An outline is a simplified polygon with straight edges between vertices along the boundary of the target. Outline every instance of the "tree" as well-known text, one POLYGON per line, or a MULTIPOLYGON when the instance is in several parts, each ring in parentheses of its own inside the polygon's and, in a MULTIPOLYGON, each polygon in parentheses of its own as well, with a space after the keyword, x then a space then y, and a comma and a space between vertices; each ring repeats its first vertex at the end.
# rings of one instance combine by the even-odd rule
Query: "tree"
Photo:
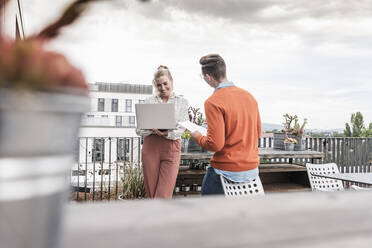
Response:
POLYGON ((352 133, 353 137, 361 137, 364 127, 363 115, 359 112, 354 113, 351 116, 352 129, 352 133))
POLYGON ((363 137, 372 137, 372 123, 370 123, 368 128, 365 128, 363 131, 363 137))
POLYGON ((368 128, 365 128, 364 123, 363 116, 360 111, 355 113, 352 113, 351 117, 351 121, 349 125, 349 123, 345 123, 345 127, 344 134, 345 137, 372 137, 372 123, 370 123, 368 128))
POLYGON ((347 123, 345 123, 345 127, 344 134, 345 137, 352 137, 351 129, 349 124, 347 123))

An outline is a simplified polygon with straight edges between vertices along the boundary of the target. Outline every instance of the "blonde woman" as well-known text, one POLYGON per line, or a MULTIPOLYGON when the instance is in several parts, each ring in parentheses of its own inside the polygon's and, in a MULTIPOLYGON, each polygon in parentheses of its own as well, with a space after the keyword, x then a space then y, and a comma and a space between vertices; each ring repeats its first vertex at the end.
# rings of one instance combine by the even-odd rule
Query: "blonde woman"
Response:
MULTIPOLYGON (((136 130, 137 134, 144 138, 142 149, 142 162, 147 198, 163 198, 168 199, 172 198, 174 188, 178 172, 181 152, 180 139, 184 129, 178 126, 176 130, 160 130, 156 129, 148 130, 136 130)), ((179 122, 188 120, 188 101, 180 95, 176 95, 173 91, 173 79, 169 70, 166 66, 159 66, 154 75, 153 84, 155 91, 155 95, 146 99, 144 103, 152 103, 156 104, 167 103, 175 103, 176 112, 176 120, 179 122)))

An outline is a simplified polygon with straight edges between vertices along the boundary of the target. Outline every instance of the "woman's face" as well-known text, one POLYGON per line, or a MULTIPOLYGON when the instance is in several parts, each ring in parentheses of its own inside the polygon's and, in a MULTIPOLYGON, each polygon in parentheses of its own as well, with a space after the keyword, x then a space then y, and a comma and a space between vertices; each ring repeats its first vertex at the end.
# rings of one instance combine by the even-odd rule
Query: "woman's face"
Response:
POLYGON ((166 76, 160 76, 160 77, 156 79, 156 81, 155 85, 159 93, 159 97, 163 99, 164 98, 169 98, 172 93, 173 89, 173 85, 171 80, 166 76))

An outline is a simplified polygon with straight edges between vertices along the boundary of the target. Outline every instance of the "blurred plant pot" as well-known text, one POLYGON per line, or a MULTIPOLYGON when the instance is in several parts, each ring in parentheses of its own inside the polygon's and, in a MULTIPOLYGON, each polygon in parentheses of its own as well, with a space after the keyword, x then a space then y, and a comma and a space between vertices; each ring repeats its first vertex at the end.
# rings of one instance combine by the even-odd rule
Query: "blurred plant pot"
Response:
POLYGON ((287 151, 294 151, 294 148, 295 144, 290 142, 284 142, 284 150, 287 151))
POLYGON ((12 248, 16 247, 41 248, 51 248, 57 245, 60 232, 61 220, 65 203, 67 202, 69 185, 68 179, 69 171, 74 161, 74 155, 78 144, 77 139, 80 123, 81 115, 89 109, 89 98, 78 94, 48 93, 25 91, 7 90, 0 88, 0 215, 0 234, 1 246, 12 248))
POLYGON ((193 153, 200 152, 208 152, 200 146, 197 142, 191 139, 190 139, 188 143, 187 152, 190 153, 191 151, 191 153, 195 152, 193 153))
POLYGON ((189 139, 181 139, 181 152, 183 153, 187 153, 188 151, 188 149, 189 139))

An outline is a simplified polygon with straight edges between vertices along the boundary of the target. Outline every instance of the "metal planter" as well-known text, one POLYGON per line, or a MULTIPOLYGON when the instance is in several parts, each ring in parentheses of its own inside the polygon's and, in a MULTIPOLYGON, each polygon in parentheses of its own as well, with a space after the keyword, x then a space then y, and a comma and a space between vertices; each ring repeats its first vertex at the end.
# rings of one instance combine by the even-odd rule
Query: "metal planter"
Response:
POLYGON ((201 147, 200 146, 197 142, 191 139, 190 139, 188 143, 187 150, 188 153, 203 153, 207 152, 206 150, 201 147))
POLYGON ((57 246, 60 232, 61 220, 69 186, 68 179, 68 173, 74 161, 74 153, 77 146, 77 138, 82 114, 89 110, 89 97, 69 94, 12 91, 0 88, 0 220, 0 239, 3 246, 9 248, 27 247, 32 248, 52 248, 57 246))
MULTIPOLYGON (((284 142, 285 138, 286 138, 284 133, 274 133, 274 149, 279 149, 284 150, 284 142)), ((301 151, 305 150, 305 140, 303 136, 298 136, 290 134, 287 135, 289 136, 287 137, 292 138, 297 140, 297 144, 294 145, 294 150, 297 151, 301 151)))

